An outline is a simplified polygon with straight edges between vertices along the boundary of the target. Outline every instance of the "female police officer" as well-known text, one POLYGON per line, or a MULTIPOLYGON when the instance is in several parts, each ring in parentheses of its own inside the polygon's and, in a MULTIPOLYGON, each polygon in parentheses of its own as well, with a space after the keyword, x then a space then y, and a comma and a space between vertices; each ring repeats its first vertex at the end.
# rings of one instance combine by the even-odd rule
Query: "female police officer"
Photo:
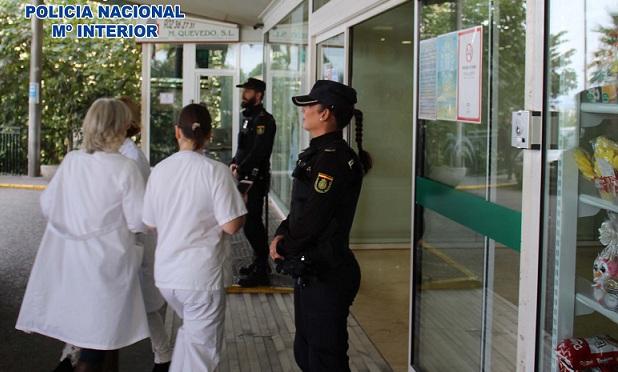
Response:
POLYGON ((360 270, 357 262, 349 247, 349 235, 361 187, 363 174, 371 168, 371 159, 362 147, 362 112, 353 108, 356 101, 356 91, 348 86, 331 81, 319 80, 313 87, 309 95, 292 97, 294 104, 302 107, 304 120, 303 126, 312 136, 309 148, 301 153, 293 174, 294 179, 290 214, 280 225, 270 247, 271 256, 278 264, 278 270, 286 272, 296 278, 295 293, 295 319, 296 331, 294 350, 297 363, 303 371, 349 371, 347 320, 349 309, 358 291, 360 280, 360 270), (343 139, 342 129, 348 125, 353 115, 355 117, 357 142, 360 158, 343 139))

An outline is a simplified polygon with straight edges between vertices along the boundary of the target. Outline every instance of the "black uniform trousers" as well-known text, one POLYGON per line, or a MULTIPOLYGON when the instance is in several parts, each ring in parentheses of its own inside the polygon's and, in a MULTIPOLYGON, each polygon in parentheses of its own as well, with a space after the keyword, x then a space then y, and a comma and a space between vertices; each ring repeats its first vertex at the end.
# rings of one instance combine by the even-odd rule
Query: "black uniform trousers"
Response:
POLYGON ((345 372, 349 371, 347 319, 350 307, 358 291, 360 283, 360 269, 355 257, 352 257, 335 270, 316 278, 308 280, 306 287, 296 285, 294 291, 294 300, 296 333, 294 343, 294 351, 296 362, 303 372, 345 372))
POLYGON ((248 191, 247 214, 244 226, 244 232, 254 252, 257 263, 266 267, 268 263, 269 250, 268 245, 267 234, 262 217, 263 213, 263 208, 268 189, 267 181, 263 180, 256 180, 248 191))

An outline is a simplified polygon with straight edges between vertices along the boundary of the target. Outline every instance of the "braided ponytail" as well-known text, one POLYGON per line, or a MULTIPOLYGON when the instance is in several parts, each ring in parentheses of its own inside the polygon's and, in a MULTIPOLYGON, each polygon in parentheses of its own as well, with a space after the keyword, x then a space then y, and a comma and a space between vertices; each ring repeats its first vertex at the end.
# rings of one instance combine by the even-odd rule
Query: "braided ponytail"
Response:
POLYGON ((365 173, 368 173, 372 166, 372 159, 369 153, 363 149, 362 143, 363 135, 363 112, 357 109, 353 109, 353 115, 355 119, 355 127, 356 133, 355 137, 358 149, 358 154, 365 173))

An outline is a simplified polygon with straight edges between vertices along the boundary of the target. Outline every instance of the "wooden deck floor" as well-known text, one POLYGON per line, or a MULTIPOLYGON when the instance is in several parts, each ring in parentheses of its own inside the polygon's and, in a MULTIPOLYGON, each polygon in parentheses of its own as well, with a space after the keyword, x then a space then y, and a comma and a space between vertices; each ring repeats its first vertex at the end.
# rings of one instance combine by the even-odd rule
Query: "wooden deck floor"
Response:
MULTIPOLYGON (((228 294, 226 312, 225 335, 226 339, 220 371, 225 372, 260 372, 264 371, 283 372, 300 371, 294 360, 293 349, 293 341, 295 331, 293 313, 293 295, 289 294, 246 294, 228 294)), ((358 372, 383 372, 392 370, 371 342, 354 317, 350 315, 348 323, 348 329, 350 337, 350 346, 349 353, 351 370, 358 372)), ((181 322, 169 308, 166 317, 169 328, 177 328, 181 322)), ((175 331, 171 335, 175 340, 175 331)))
MULTIPOLYGON (((482 304, 482 290, 478 289, 469 290, 424 290, 421 305, 420 334, 419 351, 421 357, 421 369, 429 371, 443 371, 474 372, 479 371, 481 362, 482 304)), ((487 337, 491 337, 489 344, 491 359, 486 361, 485 369, 494 372, 508 372, 515 371, 517 331, 517 308, 512 304, 499 296, 493 296, 492 319, 487 337)))

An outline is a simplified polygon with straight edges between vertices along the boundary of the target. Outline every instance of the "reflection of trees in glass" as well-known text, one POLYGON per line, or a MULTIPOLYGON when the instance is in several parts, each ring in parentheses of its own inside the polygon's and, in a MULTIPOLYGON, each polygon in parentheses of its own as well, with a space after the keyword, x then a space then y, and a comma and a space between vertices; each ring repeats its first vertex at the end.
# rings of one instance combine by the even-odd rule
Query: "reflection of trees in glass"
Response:
POLYGON ((263 79, 263 70, 264 66, 263 62, 264 58, 264 48, 262 43, 252 43, 250 44, 243 44, 239 47, 241 60, 240 69, 240 81, 242 82, 246 81, 250 77, 263 79))
POLYGON ((290 68, 291 60, 291 50, 292 45, 282 44, 271 44, 271 69, 276 70, 287 70, 290 68))
POLYGON ((206 104, 213 119, 213 128, 211 142, 209 145, 209 156, 217 160, 227 163, 231 161, 232 153, 232 124, 234 107, 233 106, 233 77, 229 76, 210 76, 206 78, 203 76, 200 86, 200 102, 206 104))
MULTIPOLYGON (((469 175, 480 175, 486 172, 486 146, 485 139, 489 130, 498 134, 491 139, 496 142, 498 151, 491 155, 497 158, 497 169, 492 172, 510 176, 517 166, 514 159, 520 151, 511 147, 511 112, 524 108, 526 14, 525 3, 502 0, 493 2, 492 22, 494 26, 488 27, 488 19, 489 5, 487 0, 465 0, 424 6, 421 22, 422 37, 427 38, 478 25, 484 25, 484 67, 483 85, 485 88, 491 75, 491 94, 492 102, 488 100, 490 90, 483 89, 483 123, 487 123, 487 108, 491 103, 491 129, 486 125, 444 123, 439 125, 432 123, 427 126, 428 160, 431 165, 467 166, 469 175), (458 125, 462 125, 463 138, 454 135, 458 125), (461 16, 457 23, 457 16, 458 11, 461 16), (489 69, 493 69, 492 74, 488 75, 489 69)), ((570 67, 575 50, 571 49, 563 51, 565 31, 550 37, 551 80, 550 97, 555 98, 576 87, 576 72, 570 67)))
POLYGON ((177 144, 174 133, 174 124, 175 124, 182 105, 182 79, 176 78, 153 78, 151 81, 151 109, 150 126, 151 130, 150 137, 150 161, 153 166, 173 153, 177 150, 177 144), (174 104, 161 104, 160 99, 160 93, 174 93, 174 104))
POLYGON ((240 79, 241 82, 245 82, 250 77, 258 78, 262 76, 263 74, 263 63, 259 63, 257 66, 250 71, 248 73, 243 70, 241 70, 240 79))
POLYGON ((272 95, 265 98, 271 102, 272 113, 277 123, 277 132, 273 148, 271 190, 288 206, 290 202, 291 186, 291 172, 294 166, 299 150, 299 128, 301 128, 298 109, 291 103, 291 97, 300 93, 304 89, 306 49, 303 38, 298 36, 307 34, 308 1, 304 1, 277 25, 268 35, 269 45, 268 54, 269 62, 266 74, 268 79, 267 84, 271 85, 272 95), (287 36, 289 40, 281 40, 287 36))
POLYGON ((196 46, 196 67, 200 68, 221 69, 234 68, 235 64, 235 55, 236 49, 235 45, 223 44, 204 44, 196 46))
POLYGON ((182 46, 171 44, 156 44, 154 56, 151 63, 151 75, 150 142, 150 161, 153 166, 173 153, 178 149, 174 133, 174 126, 182 106, 182 59, 183 51, 182 46), (174 104, 161 104, 160 99, 160 93, 174 93, 174 104))
POLYGON ((573 55, 576 53, 576 49, 571 49, 561 52, 560 51, 563 44, 568 41, 562 38, 567 34, 567 31, 562 31, 558 33, 550 36, 550 65, 551 67, 550 98, 554 99, 561 95, 566 94, 571 90, 577 87, 577 75, 574 69, 570 67, 573 55))
POLYGON ((483 175, 486 170, 487 145, 485 141, 490 130, 498 135, 492 136, 492 141, 496 141, 499 151, 493 155, 498 161, 497 173, 509 173, 516 151, 510 147, 510 124, 512 111, 521 109, 524 104, 525 44, 525 3, 504 0, 494 1, 492 7, 487 0, 461 0, 423 6, 421 22, 421 34, 423 39, 479 25, 484 25, 483 61, 482 123, 478 125, 474 124, 457 124, 452 122, 433 123, 427 125, 427 148, 428 162, 433 165, 467 166, 469 175, 483 175), (491 116, 491 126, 487 126, 488 112, 491 116), (454 138, 458 138, 459 144, 453 145, 454 138), (457 151, 453 160, 453 154, 444 152, 457 151), (492 110, 488 110, 488 105, 492 105, 492 110), (460 134, 455 136, 459 127, 460 134), (492 17, 490 22, 490 9, 492 17))
POLYGON ((610 14, 612 21, 612 25, 608 27, 600 26, 594 31, 601 34, 600 42, 600 46, 598 50, 594 52, 594 58, 590 66, 593 70, 592 74, 590 78, 590 83, 597 85, 603 85, 604 83, 618 80, 618 11, 610 14))
MULTIPOLYGON (((290 97, 301 94, 301 85, 302 73, 297 77, 272 76, 272 99, 273 115, 277 122, 277 134, 273 148, 272 169, 279 171, 272 176, 273 186, 283 188, 282 183, 291 183, 291 173, 295 164, 294 160, 299 151, 298 140, 298 131, 300 127, 298 108, 292 104, 290 97)), ((286 204, 290 201, 289 187, 288 192, 283 195, 279 192, 279 196, 286 204)))
POLYGON ((157 44, 154 46, 155 50, 151 65, 151 77, 156 78, 160 77, 167 78, 182 78, 182 67, 183 51, 182 46, 171 44, 157 44))

